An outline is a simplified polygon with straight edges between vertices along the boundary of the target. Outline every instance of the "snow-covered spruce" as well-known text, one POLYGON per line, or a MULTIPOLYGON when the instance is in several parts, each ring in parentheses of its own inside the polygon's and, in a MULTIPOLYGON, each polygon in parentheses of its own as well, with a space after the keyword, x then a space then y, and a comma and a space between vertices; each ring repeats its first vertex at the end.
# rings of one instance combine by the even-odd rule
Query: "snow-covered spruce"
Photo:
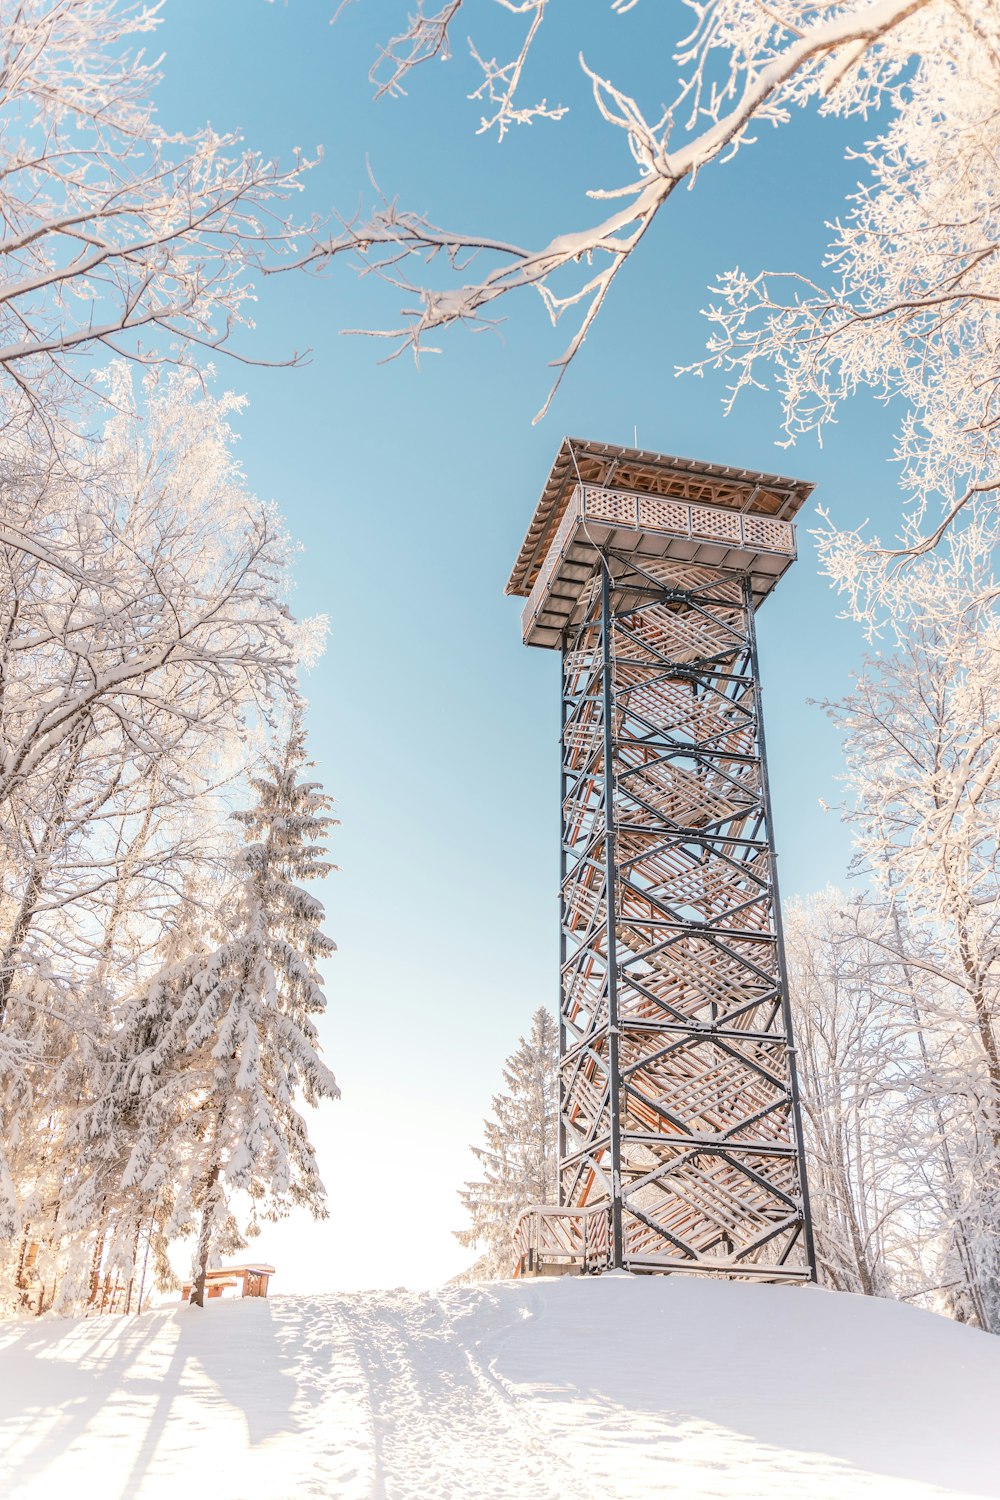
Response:
MULTIPOLYGON (((0 1305, 43 1309, 68 1296, 67 1310, 108 1277, 109 1259, 133 1262, 136 1233, 131 1218, 118 1236, 116 1171, 129 1157, 126 1114, 115 1137, 91 1143, 92 1109, 114 1090, 122 1032, 156 969, 167 963, 170 936, 192 889, 201 888, 202 919, 224 897, 220 886, 236 841, 229 813, 266 741, 269 723, 286 723, 299 661, 315 652, 322 624, 297 625, 287 606, 289 543, 276 511, 255 501, 234 458, 229 418, 241 403, 233 396, 212 397, 191 374, 152 373, 139 389, 121 364, 107 374, 115 411, 95 444, 62 432, 59 465, 31 430, 6 430, 0 449, 0 520, 34 547, 0 543, 0 1023, 5 1037, 0 1116, 13 1238, 0 1241, 0 1305), (92 1190, 86 1233, 70 1227, 69 1201, 92 1190)), ((145 1215, 139 1252, 159 1233, 145 1215)), ((219 946, 220 933, 205 933, 209 947, 219 946)))
POLYGON ((324 1189, 296 1095, 309 1104, 340 1095, 334 1076, 321 1060, 314 1019, 326 1006, 317 964, 336 946, 322 931, 323 907, 299 882, 322 878, 330 871, 321 842, 335 821, 329 815, 330 801, 315 782, 299 779, 305 763, 304 732, 296 723, 281 758, 268 761, 266 773, 252 779, 257 801, 252 809, 236 813, 248 840, 239 859, 233 918, 224 941, 187 966, 179 1006, 169 1022, 169 1045, 176 1045, 184 1084, 177 1092, 183 1114, 168 1109, 169 1127, 155 1154, 147 1134, 136 1144, 125 1177, 153 1187, 170 1172, 174 1175, 174 1224, 198 1217, 192 1301, 203 1302, 205 1276, 213 1251, 236 1246, 233 1194, 247 1194, 254 1217, 278 1217, 294 1204, 325 1215, 324 1189))
POLYGON ((507 1059, 502 1072, 508 1090, 493 1097, 493 1118, 484 1121, 484 1145, 470 1148, 484 1169, 483 1179, 467 1183, 458 1195, 471 1220, 469 1228, 455 1232, 460 1243, 482 1251, 472 1268, 459 1280, 490 1280, 513 1273, 513 1231, 519 1212, 531 1204, 555 1203, 557 1188, 559 1095, 558 1080, 558 1029, 553 1015, 542 1006, 533 1015, 530 1033, 507 1059))
MULTIPOLYGON (((195 1301, 203 1298, 205 1272, 213 1255, 241 1247, 260 1219, 279 1217, 295 1204, 324 1215, 324 1189, 299 1103, 339 1097, 336 1080, 321 1059, 314 1018, 326 1008, 317 964, 335 948, 322 930, 323 906, 299 883, 323 878, 330 869, 321 841, 334 823, 322 788, 300 776, 306 763, 303 729, 296 723, 280 757, 272 758, 252 781, 256 805, 236 814, 246 836, 230 880, 213 889, 189 888, 161 968, 127 1007, 102 1097, 78 1119, 75 1131, 81 1157, 91 1168, 64 1208, 66 1231, 88 1245, 103 1277, 131 1278, 139 1248, 149 1246, 157 1271, 166 1272, 166 1248, 180 1234, 197 1231, 195 1301)), ((67 1277, 63 1303, 80 1303, 86 1289, 67 1277)))

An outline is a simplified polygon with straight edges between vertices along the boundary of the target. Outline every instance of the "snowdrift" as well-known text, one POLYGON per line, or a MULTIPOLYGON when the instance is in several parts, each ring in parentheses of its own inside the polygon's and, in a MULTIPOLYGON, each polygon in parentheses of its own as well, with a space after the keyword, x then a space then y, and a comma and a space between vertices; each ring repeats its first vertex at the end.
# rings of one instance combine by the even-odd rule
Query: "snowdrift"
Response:
POLYGON ((140 1317, 0 1325, 0 1494, 13 1500, 93 1496, 108 1500, 301 1500, 645 1500, 649 1497, 826 1500, 927 1500, 936 1496, 1000 1496, 1000 1340, 904 1306, 803 1288, 615 1275, 591 1279, 502 1283, 430 1294, 404 1291, 300 1297, 164 1309, 140 1317))

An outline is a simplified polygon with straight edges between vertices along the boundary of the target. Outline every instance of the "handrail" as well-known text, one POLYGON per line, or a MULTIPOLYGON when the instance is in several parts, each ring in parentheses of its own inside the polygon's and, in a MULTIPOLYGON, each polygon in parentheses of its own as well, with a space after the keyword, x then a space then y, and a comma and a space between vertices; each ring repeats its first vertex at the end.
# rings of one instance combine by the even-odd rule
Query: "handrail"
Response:
POLYGON ((605 1268, 608 1262, 610 1239, 610 1204, 603 1202, 576 1208, 564 1208, 548 1205, 530 1205, 522 1211, 515 1226, 514 1243, 516 1258, 515 1276, 540 1272, 578 1269, 582 1272, 605 1268))
POLYGON ((586 519, 642 531, 659 532, 700 542, 715 542, 753 552, 770 552, 792 557, 796 554, 796 536, 794 523, 775 517, 667 497, 576 483, 559 527, 549 547, 522 613, 522 631, 526 633, 540 608, 552 578, 578 522, 586 519))

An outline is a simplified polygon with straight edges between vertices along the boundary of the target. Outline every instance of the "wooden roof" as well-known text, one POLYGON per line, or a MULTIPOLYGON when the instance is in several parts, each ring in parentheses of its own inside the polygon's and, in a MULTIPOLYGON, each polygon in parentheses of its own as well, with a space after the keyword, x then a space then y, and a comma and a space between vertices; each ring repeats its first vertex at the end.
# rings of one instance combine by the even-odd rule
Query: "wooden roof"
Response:
POLYGON ((220 1267, 215 1271, 208 1271, 207 1276, 251 1272, 249 1273, 271 1275, 275 1274, 275 1269, 272 1265, 259 1261, 237 1264, 220 1267))
POLYGON ((753 514, 792 519, 811 493, 814 485, 796 479, 651 452, 571 438, 563 439, 506 588, 506 594, 526 596, 530 593, 576 483, 675 497, 705 505, 714 504, 753 514))

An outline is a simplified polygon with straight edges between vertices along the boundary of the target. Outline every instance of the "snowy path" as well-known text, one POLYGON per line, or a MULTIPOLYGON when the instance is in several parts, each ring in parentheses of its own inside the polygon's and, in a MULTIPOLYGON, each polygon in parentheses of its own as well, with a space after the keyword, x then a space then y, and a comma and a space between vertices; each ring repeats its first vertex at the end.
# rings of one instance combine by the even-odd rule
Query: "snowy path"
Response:
POLYGON ((474 1348, 464 1343, 437 1297, 424 1294, 400 1292, 339 1299, 335 1314, 349 1330, 366 1383, 373 1438, 372 1500, 402 1500, 419 1494, 422 1500, 448 1500, 463 1495, 481 1494, 482 1475, 489 1474, 496 1500, 564 1500, 568 1492, 581 1500, 592 1500, 578 1473, 549 1447, 531 1421, 529 1404, 514 1397, 491 1373, 474 1348))
POLYGON ((598 1280, 501 1284, 429 1294, 402 1291, 215 1304, 205 1310, 165 1309, 139 1318, 0 1325, 0 1496, 7 1500, 309 1500, 793 1500, 934 1500, 1000 1496, 1000 1341, 905 1307, 802 1289, 720 1284, 681 1278, 604 1277, 598 1280))

